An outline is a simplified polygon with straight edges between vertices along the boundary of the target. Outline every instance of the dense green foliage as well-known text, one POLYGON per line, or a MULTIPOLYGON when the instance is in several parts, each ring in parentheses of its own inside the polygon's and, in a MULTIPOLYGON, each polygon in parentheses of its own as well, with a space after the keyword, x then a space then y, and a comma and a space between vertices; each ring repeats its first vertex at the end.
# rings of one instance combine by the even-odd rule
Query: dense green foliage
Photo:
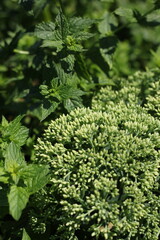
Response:
POLYGON ((158 183, 159 151, 160 83, 160 56, 160 34, 160 5, 158 0, 132 1, 106 0, 0 0, 0 112, 1 116, 0 125, 0 240, 75 239, 107 239, 158 240, 158 222, 159 196, 158 183), (45 128, 47 129, 42 137, 45 128))

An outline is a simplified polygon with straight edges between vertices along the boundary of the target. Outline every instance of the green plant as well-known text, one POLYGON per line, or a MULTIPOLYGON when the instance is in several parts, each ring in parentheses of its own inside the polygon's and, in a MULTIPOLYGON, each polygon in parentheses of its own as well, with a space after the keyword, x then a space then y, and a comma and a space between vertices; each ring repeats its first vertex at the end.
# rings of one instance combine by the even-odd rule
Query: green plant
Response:
MULTIPOLYGON (((40 137, 44 129, 50 121, 77 108, 90 107, 96 111, 102 110, 112 114, 117 118, 131 109, 139 114, 142 106, 147 118, 148 114, 159 120, 159 70, 140 72, 148 67, 159 66, 159 56, 160 28, 159 13, 160 5, 158 0, 151 1, 91 0, 93 1, 83 0, 1 0, 0 9, 0 109, 2 120, 0 127, 0 204, 0 226, 2 230, 0 234, 0 239, 22 240, 35 239, 43 239, 56 238, 56 234, 60 234, 65 220, 59 216, 62 204, 60 202, 61 196, 55 196, 56 208, 54 204, 54 211, 59 211, 55 216, 55 229, 51 230, 53 220, 48 219, 51 209, 49 205, 53 205, 53 196, 45 197, 52 183, 47 184, 46 188, 43 187, 48 181, 48 167, 44 167, 35 162, 33 145, 38 136, 40 137), (46 206, 45 214, 39 214, 39 210, 44 202, 43 210, 46 206), (40 193, 33 196, 38 189, 43 188, 40 193), (24 114, 23 124, 27 127, 22 126, 20 122, 24 114), (98 93, 101 86, 105 87, 98 93), (33 234, 30 225, 35 230, 33 234), (30 224, 26 224, 30 217, 30 224), (140 71, 132 75, 136 70, 140 71)), ((83 233, 82 238, 91 238, 90 234, 98 234, 95 229, 91 229, 94 224, 94 219, 89 222, 74 233, 72 225, 70 234, 78 237, 83 233), (80 229, 84 226, 88 226, 89 230, 80 229)), ((67 227, 63 236, 68 238, 67 227)), ((107 226, 113 231, 112 222, 107 226)), ((101 233, 101 239, 109 233, 101 233)), ((102 225, 101 232, 105 231, 102 225)), ((85 143, 82 147, 86 148, 85 143)))
POLYGON ((95 95, 92 100, 92 109, 97 110, 107 111, 111 111, 111 106, 115 104, 118 104, 122 102, 127 105, 136 105, 143 106, 149 109, 150 109, 150 113, 155 116, 156 114, 159 115, 159 99, 160 71, 157 67, 157 69, 148 70, 144 72, 145 71, 138 71, 131 75, 126 78, 115 78, 114 77, 112 86, 109 86, 101 88, 99 92, 95 93, 95 95))
MULTIPOLYGON (((28 164, 25 160, 24 155, 21 150, 21 146, 24 145, 28 136, 28 130, 26 127, 22 126, 20 122, 23 116, 19 116, 9 123, 3 116, 2 121, 0 128, 0 134, 1 138, 0 143, 0 212, 1 210, 0 217, 1 221, 6 215, 10 214, 17 222, 20 218, 22 213, 28 202, 30 195, 34 193, 43 187, 48 182, 49 178, 48 174, 49 170, 47 166, 43 166, 34 164, 28 164)), ((22 234, 27 236, 27 233, 22 234)))
POLYGON ((40 229, 40 224, 44 223, 47 229, 48 224, 52 230, 50 234, 50 239, 138 239, 151 239, 158 240, 159 232, 159 216, 158 212, 159 206, 158 174, 159 166, 159 120, 150 116, 144 108, 134 105, 127 106, 122 102, 118 104, 111 104, 112 109, 108 112, 95 111, 83 108, 75 110, 66 116, 62 115, 59 119, 52 121, 41 139, 39 139, 35 147, 36 157, 37 164, 50 164, 51 176, 50 186, 46 187, 45 191, 37 193, 33 199, 34 203, 37 207, 37 210, 30 213, 30 224, 33 232, 38 230, 43 235, 40 229), (35 217, 38 220, 34 222, 35 217))

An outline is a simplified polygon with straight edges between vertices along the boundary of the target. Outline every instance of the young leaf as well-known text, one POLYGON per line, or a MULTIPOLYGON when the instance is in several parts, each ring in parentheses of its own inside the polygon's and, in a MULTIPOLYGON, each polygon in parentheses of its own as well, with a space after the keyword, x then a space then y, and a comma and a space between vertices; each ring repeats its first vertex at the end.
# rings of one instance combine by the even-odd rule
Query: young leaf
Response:
POLYGON ((44 166, 32 165, 27 165, 21 172, 21 176, 24 180, 24 181, 27 186, 28 192, 31 194, 35 193, 47 184, 49 180, 49 174, 48 176, 49 170, 48 166, 42 165, 44 166))
MULTIPOLYGON (((21 116, 21 115, 17 117, 14 120, 8 124, 8 126, 4 127, 3 126, 2 133, 2 138, 6 141, 12 141, 14 142, 19 146, 25 145, 24 144, 28 136, 29 129, 25 128, 27 127, 21 126, 20 120, 21 122, 21 119, 25 116, 21 116)), ((3 119, 3 123, 4 125, 4 121, 3 119)))
POLYGON ((6 150, 5 157, 5 170, 9 172, 13 172, 14 170, 15 169, 19 167, 20 166, 24 166, 26 165, 23 154, 21 152, 19 147, 13 142, 11 142, 8 146, 6 150))
POLYGON ((25 188, 14 185, 12 187, 11 185, 10 191, 8 195, 9 209, 10 213, 15 220, 19 220, 20 217, 24 208, 25 208, 29 198, 29 194, 26 190, 25 188))
POLYGON ((69 26, 68 22, 66 18, 62 12, 61 10, 60 10, 57 16, 55 22, 56 20, 56 25, 58 29, 59 36, 61 36, 61 39, 64 40, 65 40, 65 39, 69 33, 69 26))
POLYGON ((31 239, 27 233, 24 227, 23 230, 22 240, 31 240, 31 239))

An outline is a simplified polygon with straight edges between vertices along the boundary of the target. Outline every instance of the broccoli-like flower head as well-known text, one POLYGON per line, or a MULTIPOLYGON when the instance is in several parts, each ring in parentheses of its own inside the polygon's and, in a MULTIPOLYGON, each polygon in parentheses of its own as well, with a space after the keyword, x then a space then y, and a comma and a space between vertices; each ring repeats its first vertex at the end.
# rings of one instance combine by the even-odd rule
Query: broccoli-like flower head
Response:
MULTIPOLYGON (((35 149, 37 163, 50 165, 51 177, 50 184, 44 189, 35 195, 34 200, 39 211, 39 217, 45 225, 49 224, 52 231, 50 239, 80 240, 83 239, 104 239, 115 240, 119 239, 144 240, 158 240, 159 228, 159 212, 160 201, 158 189, 158 172, 160 160, 159 147, 160 149, 160 140, 159 136, 160 128, 160 121, 148 114, 147 110, 138 105, 126 105, 123 101, 116 104, 109 104, 109 111, 94 111, 90 109, 80 108, 70 112, 70 114, 61 116, 50 124, 46 130, 42 138, 38 139, 35 149)), ((35 225, 32 221, 33 216, 30 223, 34 230, 35 225)))

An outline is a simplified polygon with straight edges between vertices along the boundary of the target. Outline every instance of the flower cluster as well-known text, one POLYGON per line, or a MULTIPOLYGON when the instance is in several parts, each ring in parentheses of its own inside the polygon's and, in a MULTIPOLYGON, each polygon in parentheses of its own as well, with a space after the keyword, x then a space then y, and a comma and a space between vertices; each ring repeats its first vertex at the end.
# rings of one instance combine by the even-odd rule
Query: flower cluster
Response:
MULTIPOLYGON (((158 210, 160 206, 158 177, 159 161, 160 157, 159 152, 160 144, 159 131, 160 121, 149 114, 147 109, 143 108, 138 104, 128 103, 119 97, 117 92, 107 89, 108 93, 114 98, 113 102, 109 100, 105 107, 101 95, 101 100, 93 100, 95 106, 98 101, 97 108, 93 109, 80 108, 73 111, 69 114, 60 116, 57 120, 51 122, 49 126, 46 130, 43 137, 39 139, 35 148, 37 162, 43 164, 49 163, 51 172, 51 182, 45 189, 45 195, 41 192, 37 193, 34 200, 39 208, 39 217, 42 221, 44 230, 44 223, 52 226, 53 231, 50 239, 70 239, 74 240, 79 239, 131 239, 158 240, 159 228, 159 217, 158 210), (116 104, 115 98, 120 100, 116 104)), ((30 223, 34 230, 34 223, 31 217, 30 223)), ((118 93, 121 95, 127 90, 124 89, 118 93)), ((131 100, 134 94, 130 93, 131 100)))

